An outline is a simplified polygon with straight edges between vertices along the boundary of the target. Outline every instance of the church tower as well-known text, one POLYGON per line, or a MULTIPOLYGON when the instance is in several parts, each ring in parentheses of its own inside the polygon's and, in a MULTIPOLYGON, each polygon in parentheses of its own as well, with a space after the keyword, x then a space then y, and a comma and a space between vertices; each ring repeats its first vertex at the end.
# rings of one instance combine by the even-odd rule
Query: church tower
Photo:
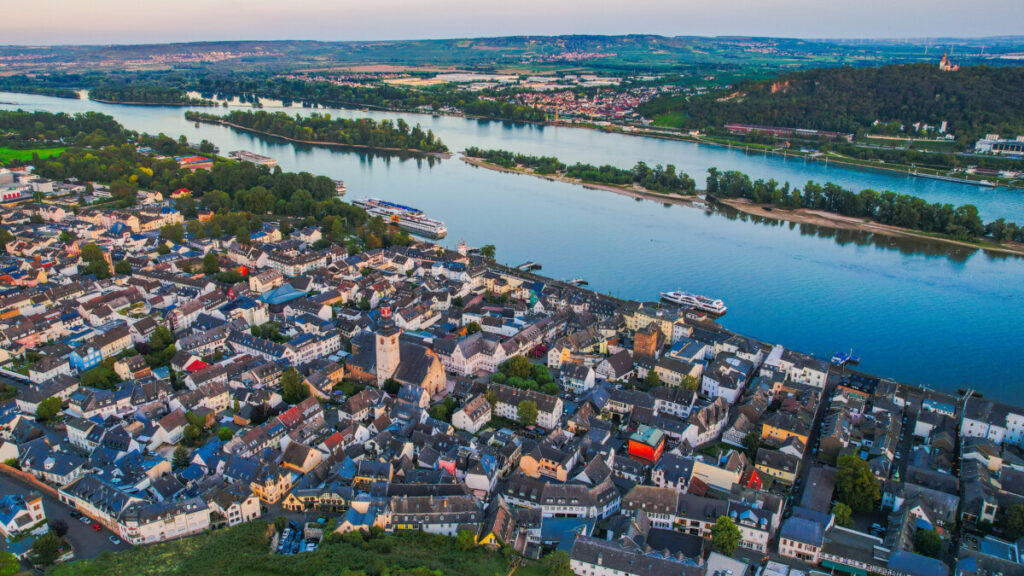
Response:
POLYGON ((464 240, 460 239, 458 243, 457 248, 458 253, 462 256, 466 256, 468 253, 468 246, 464 240))
POLYGON ((402 330, 395 326, 390 318, 391 311, 389 307, 382 307, 381 312, 382 326, 375 332, 376 374, 377 383, 380 387, 385 381, 394 376, 400 362, 400 353, 399 336, 402 330))

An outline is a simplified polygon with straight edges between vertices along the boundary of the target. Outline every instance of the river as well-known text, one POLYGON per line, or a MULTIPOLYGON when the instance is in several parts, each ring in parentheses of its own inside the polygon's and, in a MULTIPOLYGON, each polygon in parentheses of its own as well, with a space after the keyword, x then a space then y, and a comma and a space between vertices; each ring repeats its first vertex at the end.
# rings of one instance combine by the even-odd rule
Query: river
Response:
MULTIPOLYGON (((197 128, 183 119, 183 108, 113 105, 0 92, 0 108, 76 112, 90 110, 110 114, 130 129, 212 141, 224 152, 241 148, 275 157, 283 169, 307 171, 345 180, 350 197, 377 196, 415 205, 449 226, 448 246, 463 238, 471 245, 496 244, 499 261, 514 265, 531 259, 544 265, 543 274, 557 278, 586 278, 593 289, 624 298, 655 299, 661 290, 685 289, 724 299, 730 310, 721 322, 730 330, 822 357, 853 348, 862 359, 861 370, 951 392, 966 385, 1005 400, 1024 402, 1024 292, 1024 260, 923 241, 874 237, 861 233, 770 222, 728 212, 715 212, 645 201, 521 175, 499 173, 448 160, 388 157, 333 149, 306 147, 234 132, 227 127, 204 124, 197 128)), ((710 166, 796 183, 830 180, 848 187, 886 189, 955 204, 975 202, 984 219, 1002 217, 1024 223, 1024 193, 850 169, 681 142, 562 127, 520 126, 450 117, 341 110, 319 110, 343 117, 403 118, 433 130, 454 152, 472 145, 556 156, 567 162, 611 163, 628 168, 641 159, 649 164, 672 163, 701 182, 710 166)))

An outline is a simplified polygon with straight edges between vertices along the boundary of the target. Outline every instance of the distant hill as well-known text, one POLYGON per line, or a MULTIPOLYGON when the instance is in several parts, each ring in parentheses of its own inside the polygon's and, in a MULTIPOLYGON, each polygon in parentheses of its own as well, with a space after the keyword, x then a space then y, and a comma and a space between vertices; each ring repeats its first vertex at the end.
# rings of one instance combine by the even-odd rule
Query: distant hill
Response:
POLYGON ((979 66, 963 67, 958 71, 943 71, 930 63, 866 68, 826 68, 790 73, 767 80, 742 82, 733 89, 696 97, 677 96, 655 100, 641 107, 640 112, 660 124, 685 129, 719 129, 727 122, 813 129, 854 133, 870 129, 875 120, 909 125, 920 122, 936 125, 945 120, 960 141, 967 142, 987 132, 997 132, 1003 135, 1024 134, 1024 109, 1020 99, 1024 89, 1024 67, 997 67, 979 66))
POLYGON ((853 41, 744 37, 670 37, 640 34, 611 36, 579 35, 342 42, 294 41, 230 41, 137 45, 69 46, 0 46, 8 73, 68 72, 125 70, 216 69, 225 71, 250 70, 282 70, 368 64, 469 68, 479 70, 583 70, 624 73, 685 73, 701 76, 733 71, 758 71, 761 76, 791 70, 840 65, 862 66, 937 60, 936 47, 955 45, 959 63, 1002 62, 1001 57, 1024 51, 1024 37, 943 40, 925 39, 902 41, 868 40, 853 41))

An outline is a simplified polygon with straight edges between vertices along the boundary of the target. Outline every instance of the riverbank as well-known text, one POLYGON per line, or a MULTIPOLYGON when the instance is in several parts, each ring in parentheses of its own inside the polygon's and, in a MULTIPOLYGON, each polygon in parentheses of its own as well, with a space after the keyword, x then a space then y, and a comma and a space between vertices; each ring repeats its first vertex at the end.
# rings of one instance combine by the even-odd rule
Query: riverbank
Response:
POLYGON ((389 147, 377 147, 366 145, 337 143, 333 142, 297 139, 254 129, 223 120, 217 120, 205 118, 189 119, 189 121, 226 126, 239 131, 279 139, 293 143, 315 146, 331 147, 347 149, 357 149, 375 152, 383 152, 399 154, 408 153, 421 156, 433 156, 438 158, 447 159, 452 157, 451 152, 428 152, 417 149, 405 149, 389 147))
MULTIPOLYGON (((857 159, 832 153, 819 157, 797 150, 780 150, 764 145, 737 144, 708 137, 697 136, 667 128, 654 129, 630 124, 613 124, 575 123, 559 121, 514 120, 446 111, 427 111, 419 109, 407 109, 361 103, 315 103, 319 108, 337 107, 342 109, 375 111, 430 116, 439 116, 530 125, 587 129, 616 134, 680 141, 741 151, 747 154, 770 154, 778 156, 819 162, 823 157, 825 163, 832 163, 856 170, 901 174, 918 178, 937 178, 949 182, 981 187, 990 187, 985 177, 951 176, 941 170, 897 164, 886 165, 874 161, 857 159)), ((112 101, 87 97, 93 101, 108 104, 151 106, 175 106, 179 107, 198 106, 218 107, 222 104, 216 100, 191 103, 161 103, 112 101)), ((994 185, 1011 189, 1024 190, 1024 184, 1005 181, 997 178, 994 185)), ((302 141, 269 134, 289 141, 319 145, 349 146, 362 149, 364 145, 343 145, 331 143, 302 141)), ((316 107, 295 106, 293 101, 292 106, 280 106, 286 110, 299 108, 317 111, 316 107)), ((390 148, 375 148, 379 150, 395 151, 390 148)), ((247 108, 257 108, 250 105, 243 105, 247 108)), ((420 151, 415 153, 432 154, 420 151)))
POLYGON ((691 206, 700 201, 699 197, 695 194, 689 195, 669 194, 651 191, 638 186, 626 187, 590 182, 555 174, 540 174, 528 169, 516 168, 508 168, 491 163, 480 158, 470 157, 462 155, 460 159, 470 165, 498 172, 526 175, 551 181, 567 183, 590 189, 610 192, 628 197, 644 199, 666 203, 691 206))
POLYGON ((213 101, 179 102, 148 102, 126 101, 118 101, 106 100, 87 96, 88 100, 101 103, 115 105, 146 106, 171 107, 192 107, 196 106, 211 107, 219 107, 220 105, 213 101))
POLYGON ((785 210, 766 204, 759 204, 743 199, 729 199, 715 198, 716 202, 726 205, 746 214, 782 221, 819 226, 837 229, 853 230, 896 237, 936 241, 958 246, 1017 256, 1024 256, 1024 244, 1016 243, 997 244, 993 242, 973 242, 958 240, 938 235, 934 235, 889 225, 882 224, 865 219, 845 216, 824 211, 805 209, 785 210))
MULTIPOLYGON (((713 198, 717 202, 747 214, 782 221, 813 225, 827 228, 853 230, 885 236, 942 242, 951 245, 1017 256, 1024 256, 1024 243, 969 242, 879 223, 867 219, 845 216, 823 211, 806 209, 786 210, 766 204, 759 204, 743 199, 727 199, 713 198)), ((635 187, 631 188, 587 182, 558 175, 540 174, 524 168, 508 168, 487 162, 479 158, 460 156, 461 160, 474 166, 498 172, 526 175, 551 181, 567 183, 591 189, 610 192, 630 197, 693 207, 697 207, 701 202, 697 194, 685 196, 659 193, 635 187)))

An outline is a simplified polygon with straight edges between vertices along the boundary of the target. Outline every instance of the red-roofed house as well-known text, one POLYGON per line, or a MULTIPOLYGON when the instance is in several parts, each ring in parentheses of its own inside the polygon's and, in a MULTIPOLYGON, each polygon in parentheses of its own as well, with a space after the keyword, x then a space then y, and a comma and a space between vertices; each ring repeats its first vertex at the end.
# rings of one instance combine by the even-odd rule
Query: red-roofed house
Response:
POLYGON ((185 365, 185 370, 191 373, 197 372, 209 366, 207 363, 199 359, 194 359, 185 365))

